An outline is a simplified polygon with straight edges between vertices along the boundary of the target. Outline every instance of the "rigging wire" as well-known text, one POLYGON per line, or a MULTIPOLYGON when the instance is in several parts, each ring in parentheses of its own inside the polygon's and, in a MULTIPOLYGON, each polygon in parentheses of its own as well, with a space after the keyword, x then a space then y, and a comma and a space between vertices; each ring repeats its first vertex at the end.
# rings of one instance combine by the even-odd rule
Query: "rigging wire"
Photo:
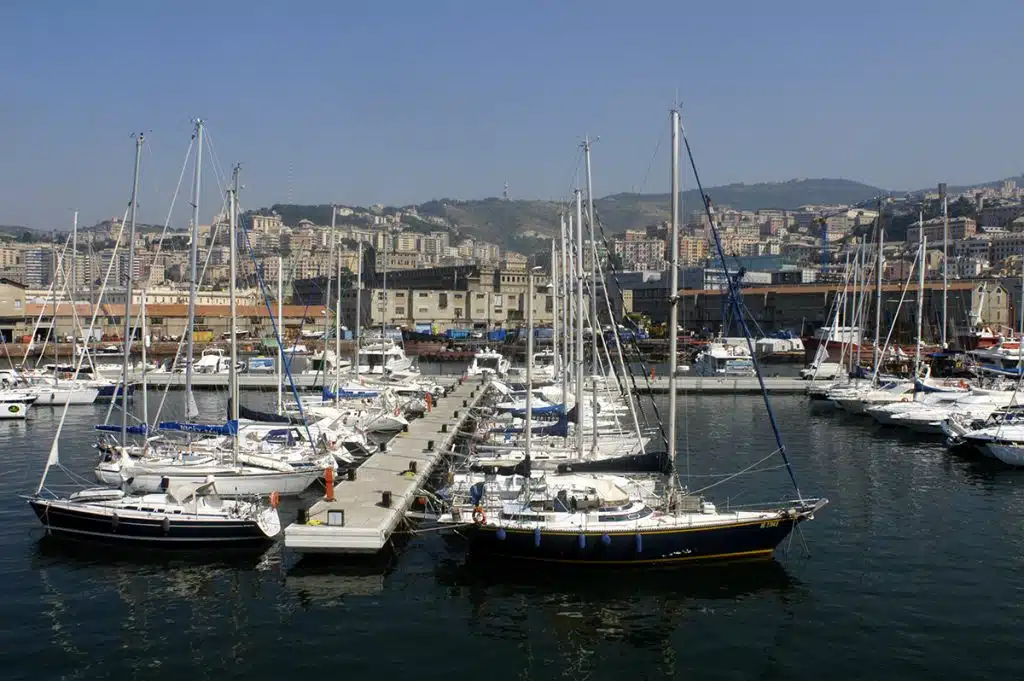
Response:
MULTIPOLYGON (((766 408, 777 445, 777 451, 783 459, 798 498, 803 499, 783 442, 781 434, 764 381, 763 375, 754 349, 749 327, 738 303, 741 296, 738 282, 726 272, 726 278, 729 288, 729 297, 738 320, 745 335, 766 408)), ((680 132, 700 196, 704 204, 704 209, 708 219, 717 252, 722 262, 726 262, 712 203, 703 188, 689 141, 684 127, 680 121, 680 132)))

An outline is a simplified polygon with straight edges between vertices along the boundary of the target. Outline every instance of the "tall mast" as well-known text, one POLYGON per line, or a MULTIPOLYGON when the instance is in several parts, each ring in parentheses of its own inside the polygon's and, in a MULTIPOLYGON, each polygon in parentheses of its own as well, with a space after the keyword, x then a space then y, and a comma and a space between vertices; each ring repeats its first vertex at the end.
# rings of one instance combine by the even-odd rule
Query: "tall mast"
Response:
POLYGON ((944 182, 940 186, 940 191, 942 200, 943 216, 943 291, 941 345, 943 349, 947 349, 948 305, 948 249, 949 229, 948 198, 946 192, 946 186, 944 182))
POLYGON ((925 265, 927 242, 926 236, 922 233, 919 249, 918 271, 918 286, 917 333, 917 338, 915 356, 914 373, 915 383, 920 375, 921 349, 922 341, 923 313, 924 289, 925 277, 925 265))
POLYGON ((876 272, 876 296, 875 329, 873 361, 873 376, 876 383, 879 374, 880 348, 879 349, 882 302, 882 274, 884 259, 883 253, 884 245, 884 228, 882 222, 881 203, 879 200, 876 222, 878 233, 878 248, 876 272))
POLYGON ((194 340, 196 303, 198 291, 198 271, 199 209, 203 140, 203 119, 197 119, 195 125, 196 152, 193 183, 192 204, 192 214, 190 260, 190 282, 189 299, 187 321, 186 373, 185 382, 186 422, 190 422, 197 415, 194 411, 194 397, 192 393, 192 381, 194 350, 194 340))
MULTIPOLYGON (((1018 339, 1019 343, 1024 343, 1024 251, 1022 251, 1021 258, 1022 262, 1021 283, 1021 289, 1022 293, 1021 298, 1021 302, 1019 328, 1019 334, 1018 339)), ((1024 361, 1024 353, 1018 345, 1018 374, 1020 370, 1024 361)))
POLYGON ((671 211, 669 319, 668 327, 669 341, 668 409, 669 413, 668 424, 668 461, 673 471, 670 482, 674 489, 677 481, 674 473, 677 447, 676 441, 677 419, 677 390, 678 314, 677 298, 678 294, 678 259, 679 255, 678 234, 680 217, 679 212, 679 138, 680 122, 678 109, 674 109, 670 112, 671 138, 671 211))
POLYGON ((145 137, 141 133, 136 136, 136 147, 131 198, 130 223, 128 239, 128 269, 125 286, 124 337, 123 343, 124 347, 121 386, 122 415, 121 434, 121 446, 125 449, 127 441, 128 413, 128 392, 127 388, 130 352, 131 314, 134 260, 134 254, 137 208, 137 197, 142 145, 145 137))
POLYGON ((335 350, 334 371, 335 393, 335 402, 339 403, 339 398, 341 375, 340 363, 341 359, 341 307, 342 299, 341 282, 342 266, 340 244, 336 254, 337 263, 336 270, 336 288, 335 321, 335 350))
POLYGON ((361 239, 358 244, 357 284, 356 291, 355 321, 354 342, 354 356, 353 365, 355 368, 355 374, 357 383, 360 377, 359 354, 361 331, 361 297, 363 274, 363 243, 361 239))
POLYGON ((533 302, 534 280, 534 268, 530 267, 528 271, 528 289, 526 301, 527 309, 527 343, 526 382, 525 413, 525 432, 524 449, 526 461, 530 461, 532 434, 532 395, 533 391, 532 380, 532 358, 534 342, 534 306, 533 302))
MULTIPOLYGON (((583 264, 582 193, 580 189, 575 189, 576 211, 576 227, 575 242, 576 260, 575 264, 576 286, 576 332, 575 357, 576 365, 575 369, 576 417, 576 445, 578 458, 582 460, 584 451, 583 440, 583 393, 584 371, 583 338, 583 304, 584 300, 583 283, 583 264)), ((528 365, 533 358, 527 358, 528 365)))
POLYGON ((382 326, 382 337, 386 337, 387 322, 386 318, 387 312, 387 284, 388 262, 388 250, 390 239, 389 231, 385 225, 384 234, 384 250, 383 273, 383 297, 381 310, 382 326))
MULTIPOLYGON (((564 367, 562 364, 559 353, 561 349, 559 316, 557 312, 557 288, 552 288, 552 309, 554 312, 552 320, 552 347, 554 355, 554 367, 564 376, 564 367)), ((558 274, 557 260, 556 239, 552 238, 551 245, 550 282, 552 287, 556 286, 558 274)), ((564 398, 562 404, 565 405, 564 398)))
POLYGON ((283 372, 284 354, 283 341, 284 337, 283 316, 283 258, 279 255, 277 262, 277 280, 278 284, 277 293, 277 338, 275 339, 277 347, 277 356, 275 362, 277 377, 277 410, 278 414, 283 414, 283 372))
MULTIPOLYGON (((325 320, 323 339, 324 339, 321 357, 320 369, 323 373, 324 377, 324 384, 325 388, 327 384, 327 339, 330 326, 330 315, 332 299, 331 293, 332 289, 331 277, 333 266, 334 254, 336 242, 335 234, 336 220, 336 207, 332 204, 330 243, 329 253, 327 263, 326 285, 324 303, 325 313, 325 320)), ((337 356, 334 361, 337 362, 337 356)))
POLYGON ((571 380, 575 380, 576 364, 576 354, 575 349, 577 328, 576 330, 575 309, 572 304, 575 297, 575 283, 576 269, 573 246, 574 230, 573 216, 570 212, 566 224, 566 230, 563 239, 564 258, 567 266, 564 274, 565 282, 565 304, 568 338, 566 350, 567 358, 567 366, 570 372, 571 380))
MULTIPOLYGON (((239 185, 239 178, 240 166, 236 164, 233 169, 232 184, 228 191, 229 197, 229 225, 230 229, 229 244, 229 298, 230 334, 231 340, 230 349, 229 386, 231 398, 231 410, 230 419, 235 422, 236 426, 239 419, 239 400, 237 366, 237 331, 236 286, 237 266, 236 262, 237 196, 239 185)), ((232 462, 237 464, 239 446, 237 430, 232 440, 232 462)))
POLYGON ((561 362, 562 404, 567 405, 568 392, 569 358, 569 319, 567 301, 566 279, 568 275, 566 267, 566 246, 565 242, 566 226, 564 213, 560 217, 560 260, 559 277, 555 285, 558 286, 557 313, 562 319, 562 342, 561 347, 562 355, 561 362))
POLYGON ((74 211, 73 219, 71 260, 70 269, 70 297, 73 306, 75 304, 76 296, 77 253, 78 211, 74 211))
POLYGON ((590 300, 591 315, 592 343, 592 454, 596 453, 598 446, 598 397, 597 378, 599 374, 599 359, 597 351, 598 336, 600 329, 597 312, 597 256, 596 233, 594 214, 591 165, 591 143, 588 137, 584 139, 585 163, 587 186, 587 199, 588 203, 587 216, 590 226, 592 265, 591 269, 590 300))
MULTIPOLYGON (((148 360, 147 353, 147 347, 148 339, 146 321, 146 307, 148 292, 146 287, 142 291, 140 312, 141 316, 140 322, 141 338, 141 394, 142 398, 141 405, 141 411, 143 423, 147 428, 146 436, 144 440, 144 448, 148 447, 148 391, 146 383, 147 365, 148 360)), ((128 384, 122 383, 121 390, 128 392, 128 384)))

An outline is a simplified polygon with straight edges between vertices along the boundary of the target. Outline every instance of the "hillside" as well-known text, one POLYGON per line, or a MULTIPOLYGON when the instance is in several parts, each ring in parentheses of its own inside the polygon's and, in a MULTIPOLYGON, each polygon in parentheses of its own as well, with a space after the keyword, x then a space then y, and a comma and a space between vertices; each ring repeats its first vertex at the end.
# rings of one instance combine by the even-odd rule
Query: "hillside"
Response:
MULTIPOLYGON (((533 200, 505 200, 492 197, 480 200, 438 199, 414 206, 421 216, 446 218, 453 227, 454 236, 482 239, 516 250, 529 251, 538 247, 537 239, 551 237, 558 226, 558 213, 565 205, 553 201, 533 200)), ((778 183, 734 184, 709 188, 707 192, 717 206, 728 206, 743 210, 770 209, 793 209, 806 204, 851 204, 865 201, 886 191, 878 188, 844 179, 802 179, 778 183)), ((596 199, 595 208, 606 231, 620 232, 628 228, 640 228, 670 219, 669 194, 644 194, 622 193, 596 199)), ((275 204, 272 209, 283 217, 285 224, 294 225, 304 218, 319 224, 329 224, 330 205, 275 204)), ((697 190, 683 192, 683 207, 686 212, 701 208, 697 190)), ((422 229, 425 225, 413 224, 411 228, 422 229)), ((383 212, 390 213, 397 209, 388 207, 383 212)), ((343 222, 352 224, 353 218, 345 218, 343 222)))

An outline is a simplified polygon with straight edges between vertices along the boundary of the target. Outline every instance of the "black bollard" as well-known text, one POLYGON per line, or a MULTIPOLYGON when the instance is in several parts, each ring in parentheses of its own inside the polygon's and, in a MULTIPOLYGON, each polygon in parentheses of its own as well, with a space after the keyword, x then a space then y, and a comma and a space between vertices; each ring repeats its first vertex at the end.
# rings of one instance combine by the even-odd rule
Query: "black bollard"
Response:
POLYGON ((350 468, 347 472, 347 477, 348 481, 355 481, 357 474, 357 468, 350 468))
POLYGON ((409 464, 408 471, 415 474, 417 471, 417 462, 415 461, 410 461, 409 464))
POLYGON ((390 508, 392 504, 392 493, 389 489, 382 492, 381 505, 385 508, 390 508))
POLYGON ((446 423, 441 425, 440 433, 447 433, 448 431, 448 426, 446 423))
POLYGON ((386 452, 387 448, 386 443, 382 442, 380 443, 379 444, 379 452, 386 452))
POLYGON ((428 440, 426 450, 429 451, 433 451, 434 449, 434 440, 428 440))

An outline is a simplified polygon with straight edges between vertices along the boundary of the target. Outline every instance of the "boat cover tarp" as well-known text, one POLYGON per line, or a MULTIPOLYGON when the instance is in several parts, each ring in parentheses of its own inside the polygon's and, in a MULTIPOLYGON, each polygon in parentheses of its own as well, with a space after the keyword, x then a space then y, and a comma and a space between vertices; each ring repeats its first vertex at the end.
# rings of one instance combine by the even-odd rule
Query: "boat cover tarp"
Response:
POLYGON ((670 468, 668 454, 664 451, 660 451, 631 455, 626 455, 607 459, 558 464, 558 473, 571 473, 594 472, 614 473, 669 472, 670 468))
MULTIPOLYGON (((120 433, 122 429, 120 425, 108 424, 97 424, 94 429, 103 432, 120 433)), ((137 425, 129 426, 126 429, 127 434, 136 435, 145 435, 147 432, 146 424, 141 424, 137 425)))
POLYGON ((222 425, 174 422, 159 422, 159 430, 204 434, 225 435, 233 435, 237 434, 239 422, 232 420, 222 425))
MULTIPOLYGON (((245 407, 245 406, 239 403, 239 418, 243 419, 265 423, 279 423, 293 425, 304 425, 303 419, 297 416, 283 415, 272 412, 266 412, 245 407)), ((227 404, 227 414, 230 419, 232 408, 232 402, 230 397, 227 404)))

